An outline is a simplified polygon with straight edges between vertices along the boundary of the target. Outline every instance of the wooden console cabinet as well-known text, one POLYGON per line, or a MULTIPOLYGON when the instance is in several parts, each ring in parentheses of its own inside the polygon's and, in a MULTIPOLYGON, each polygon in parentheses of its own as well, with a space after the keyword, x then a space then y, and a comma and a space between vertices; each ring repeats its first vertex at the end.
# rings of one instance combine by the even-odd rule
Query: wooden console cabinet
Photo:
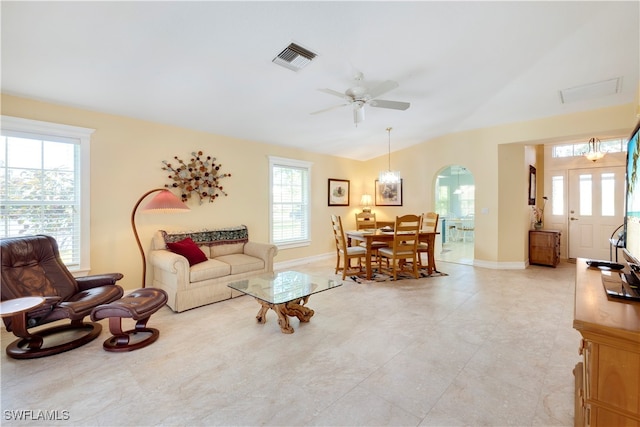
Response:
POLYGON ((543 265, 551 266, 555 268, 558 264, 560 260, 560 242, 561 232, 557 230, 529 230, 529 263, 543 265))
POLYGON ((573 326, 582 336, 579 352, 583 357, 574 369, 575 379, 575 426, 629 426, 640 427, 640 303, 622 300, 608 299, 602 284, 600 271, 587 266, 584 259, 578 259, 577 263, 574 316, 573 326))

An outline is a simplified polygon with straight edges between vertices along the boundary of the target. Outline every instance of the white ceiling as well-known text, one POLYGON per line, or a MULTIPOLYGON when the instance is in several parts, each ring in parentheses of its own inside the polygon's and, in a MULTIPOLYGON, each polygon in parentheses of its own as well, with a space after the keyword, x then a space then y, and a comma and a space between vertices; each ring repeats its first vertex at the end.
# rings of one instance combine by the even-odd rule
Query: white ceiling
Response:
POLYGON ((453 132, 635 102, 639 84, 639 5, 637 1, 436 2, 426 1, 396 2, 20 2, 1 1, 2 92, 97 111, 148 120, 223 135, 365 160, 387 153, 387 127, 392 127, 392 151, 453 132), (317 90, 326 87, 341 92, 354 85, 353 76, 360 71, 371 86, 391 78, 400 86, 380 98, 412 103, 407 111, 366 107, 366 120, 355 128, 350 106, 315 115, 309 113, 342 103, 340 99, 317 90), (562 104, 558 91, 621 77, 620 93, 562 104), (272 58, 293 41, 319 54, 313 62, 297 73, 272 63, 272 58))

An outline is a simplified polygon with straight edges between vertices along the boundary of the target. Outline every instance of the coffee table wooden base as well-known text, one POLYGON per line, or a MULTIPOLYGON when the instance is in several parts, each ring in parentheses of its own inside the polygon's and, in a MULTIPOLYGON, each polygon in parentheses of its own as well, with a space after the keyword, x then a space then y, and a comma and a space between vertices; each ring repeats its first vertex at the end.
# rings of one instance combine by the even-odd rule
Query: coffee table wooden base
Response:
POLYGON ((302 322, 309 322, 311 318, 314 314, 313 310, 305 306, 309 298, 308 296, 306 297, 280 304, 275 304, 269 303, 257 298, 256 301, 262 306, 256 316, 257 322, 262 324, 266 323, 266 315, 269 309, 275 311, 278 317, 278 323, 281 329, 282 333, 289 334, 293 333, 294 331, 289 322, 288 316, 296 317, 302 322))

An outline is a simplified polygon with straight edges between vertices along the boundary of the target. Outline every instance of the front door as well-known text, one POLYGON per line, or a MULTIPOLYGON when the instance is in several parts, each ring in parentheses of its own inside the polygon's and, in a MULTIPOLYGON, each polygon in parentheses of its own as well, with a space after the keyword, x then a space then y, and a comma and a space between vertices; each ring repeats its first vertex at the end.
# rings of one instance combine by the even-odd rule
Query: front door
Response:
POLYGON ((616 228, 622 224, 624 215, 625 175, 624 166, 611 167, 580 169, 569 170, 569 198, 568 221, 569 231, 568 250, 569 258, 584 258, 608 260, 610 256, 609 238, 616 228))

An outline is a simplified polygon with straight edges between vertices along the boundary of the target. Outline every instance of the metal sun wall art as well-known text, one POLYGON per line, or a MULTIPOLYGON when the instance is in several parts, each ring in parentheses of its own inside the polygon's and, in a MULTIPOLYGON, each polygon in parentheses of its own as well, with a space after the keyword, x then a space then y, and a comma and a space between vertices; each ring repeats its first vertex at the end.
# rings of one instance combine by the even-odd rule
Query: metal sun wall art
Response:
POLYGON ((173 184, 165 184, 165 188, 175 188, 180 189, 182 202, 185 202, 192 197, 192 192, 198 195, 200 205, 207 198, 210 204, 221 195, 227 196, 220 181, 224 178, 232 176, 230 173, 220 173, 221 164, 216 164, 217 158, 209 156, 204 157, 203 151, 191 152, 191 157, 188 164, 176 156, 173 157, 178 164, 174 166, 166 161, 161 161, 164 165, 162 169, 171 172, 168 178, 172 180, 173 184))

